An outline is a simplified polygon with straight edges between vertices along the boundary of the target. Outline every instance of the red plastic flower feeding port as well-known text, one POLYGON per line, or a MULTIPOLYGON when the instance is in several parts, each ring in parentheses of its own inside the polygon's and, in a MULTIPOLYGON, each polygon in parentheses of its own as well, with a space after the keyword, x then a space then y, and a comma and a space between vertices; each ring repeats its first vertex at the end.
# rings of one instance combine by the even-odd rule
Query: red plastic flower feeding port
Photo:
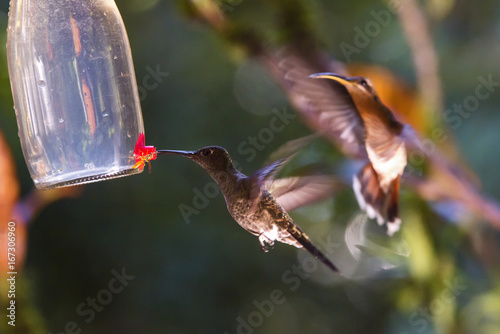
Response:
POLYGON ((156 148, 153 146, 145 146, 145 137, 144 133, 140 133, 137 141, 135 147, 134 152, 135 164, 133 168, 143 169, 147 162, 149 166, 149 172, 151 172, 151 166, 149 162, 156 159, 157 155, 156 148))

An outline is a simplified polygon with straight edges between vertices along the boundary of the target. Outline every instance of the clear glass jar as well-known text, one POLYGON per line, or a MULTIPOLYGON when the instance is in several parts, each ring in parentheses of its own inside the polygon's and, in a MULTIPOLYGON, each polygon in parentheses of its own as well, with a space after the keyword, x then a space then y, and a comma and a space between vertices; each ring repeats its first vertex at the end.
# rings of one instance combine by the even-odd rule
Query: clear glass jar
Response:
POLYGON ((7 46, 9 72, 22 149, 31 176, 37 188, 43 189, 98 181, 138 173, 143 170, 131 167, 135 164, 133 150, 139 135, 144 129, 130 47, 123 22, 114 1, 110 0, 12 0, 10 4, 7 46))

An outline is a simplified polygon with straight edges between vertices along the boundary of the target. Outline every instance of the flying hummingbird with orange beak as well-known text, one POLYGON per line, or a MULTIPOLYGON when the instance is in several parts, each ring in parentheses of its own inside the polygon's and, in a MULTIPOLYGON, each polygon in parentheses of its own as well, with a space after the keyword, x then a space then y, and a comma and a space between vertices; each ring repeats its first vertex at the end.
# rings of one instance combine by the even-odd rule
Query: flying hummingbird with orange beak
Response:
POLYGON ((399 194, 400 178, 403 173, 407 163, 407 157, 405 144, 406 138, 410 132, 408 126, 397 121, 392 113, 380 100, 370 80, 363 77, 355 77, 349 78, 331 73, 319 73, 309 77, 316 79, 329 79, 342 85, 347 91, 352 103, 351 108, 342 111, 357 112, 361 119, 360 123, 349 124, 345 131, 360 125, 364 127, 364 145, 369 161, 358 174, 353 177, 353 187, 360 207, 365 210, 370 218, 376 218, 379 224, 387 223, 387 231, 390 236, 398 231, 401 223, 399 215, 398 198, 399 194))
POLYGON ((309 119, 317 122, 311 125, 324 135, 333 139, 347 154, 366 161, 365 165, 353 178, 353 187, 358 203, 370 218, 376 219, 379 225, 387 224, 387 234, 392 235, 399 230, 401 222, 398 202, 400 179, 407 163, 406 144, 410 142, 416 147, 420 146, 415 132, 411 127, 396 120, 392 112, 383 104, 370 80, 364 77, 347 77, 332 73, 321 73, 305 76, 304 69, 295 67, 287 71, 284 79, 293 92, 292 100, 303 107, 309 115, 309 119))

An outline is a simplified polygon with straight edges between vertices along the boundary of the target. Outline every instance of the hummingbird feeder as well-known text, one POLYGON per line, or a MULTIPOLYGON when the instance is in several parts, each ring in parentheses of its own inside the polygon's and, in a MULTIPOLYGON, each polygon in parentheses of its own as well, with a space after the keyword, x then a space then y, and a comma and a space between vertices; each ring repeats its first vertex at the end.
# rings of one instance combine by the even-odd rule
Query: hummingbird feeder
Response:
MULTIPOLYGON (((63 1, 45 0, 12 0, 10 4, 7 46, 9 73, 22 150, 31 176, 37 188, 44 189, 93 182, 139 173, 144 169, 136 165, 137 157, 134 151, 139 135, 145 133, 129 42, 121 16, 114 0, 67 0, 63 1)), ((152 160, 153 156, 147 156, 147 161, 152 160)))

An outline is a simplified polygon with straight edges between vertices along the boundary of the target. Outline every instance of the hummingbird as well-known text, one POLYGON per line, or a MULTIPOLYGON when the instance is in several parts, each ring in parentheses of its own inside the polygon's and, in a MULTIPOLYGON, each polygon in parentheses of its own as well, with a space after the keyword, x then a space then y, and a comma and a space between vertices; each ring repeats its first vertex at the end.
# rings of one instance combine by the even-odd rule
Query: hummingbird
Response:
POLYGON ((342 102, 329 108, 337 108, 336 112, 340 115, 350 113, 352 117, 351 123, 345 125, 342 134, 348 136, 349 132, 358 134, 351 137, 358 139, 359 149, 365 148, 368 161, 358 174, 353 177, 353 187, 358 203, 367 213, 370 218, 376 218, 379 224, 387 223, 387 234, 392 235, 399 230, 401 222, 398 203, 400 180, 407 163, 406 142, 417 143, 415 131, 408 125, 399 122, 379 98, 374 86, 369 79, 361 76, 353 77, 346 77, 333 73, 319 73, 309 76, 314 79, 330 79, 338 86, 333 89, 343 89, 348 93, 343 95, 342 102), (360 139, 359 133, 364 134, 360 139))
POLYGON ((306 120, 322 134, 332 139, 347 154, 365 161, 365 166, 352 178, 353 189, 360 208, 365 211, 370 218, 376 219, 379 225, 386 223, 388 235, 392 235, 399 230, 401 222, 398 201, 400 180, 407 163, 406 143, 421 149, 416 133, 411 127, 398 121, 390 110, 382 103, 371 81, 363 76, 347 77, 334 73, 320 73, 309 75, 308 68, 294 59, 285 59, 282 65, 285 69, 284 80, 292 92, 291 99, 304 110, 306 120), (315 80, 310 79, 326 79, 329 81, 315 80))
POLYGON ((338 268, 322 253, 313 245, 310 239, 295 223, 287 212, 296 208, 317 200, 329 194, 335 182, 327 176, 309 176, 274 179, 276 174, 289 158, 282 158, 256 171, 250 176, 246 176, 235 167, 227 150, 219 146, 208 146, 194 151, 156 150, 157 154, 171 154, 183 156, 192 160, 205 169, 219 186, 225 199, 229 213, 239 225, 252 234, 258 236, 260 247, 265 253, 272 248, 277 241, 300 248, 304 248, 333 271, 338 272, 338 268))

